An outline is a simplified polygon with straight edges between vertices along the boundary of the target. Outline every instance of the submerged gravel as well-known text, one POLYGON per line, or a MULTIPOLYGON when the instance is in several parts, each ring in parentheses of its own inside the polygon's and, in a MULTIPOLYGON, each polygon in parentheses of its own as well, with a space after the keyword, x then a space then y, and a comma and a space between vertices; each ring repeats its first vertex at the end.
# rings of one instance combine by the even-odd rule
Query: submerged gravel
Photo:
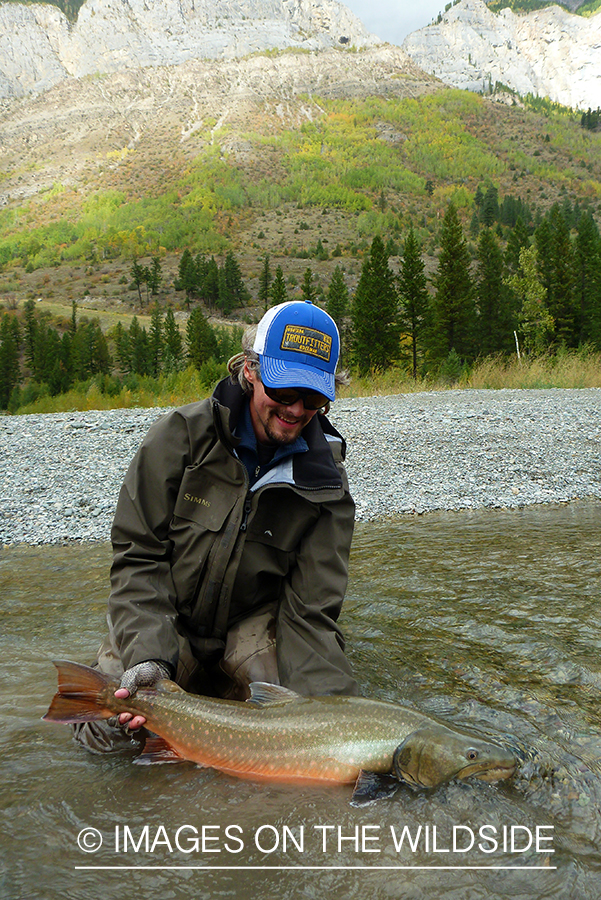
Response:
MULTIPOLYGON (((477 390, 434 392, 336 401, 329 417, 347 440, 347 469, 359 520, 372 520, 433 511, 483 508, 506 508, 601 497, 601 389, 574 390, 477 390)), ((112 517, 120 485, 130 460, 151 423, 167 410, 157 408, 0 417, 0 544, 39 544, 71 541, 108 541, 112 517)))

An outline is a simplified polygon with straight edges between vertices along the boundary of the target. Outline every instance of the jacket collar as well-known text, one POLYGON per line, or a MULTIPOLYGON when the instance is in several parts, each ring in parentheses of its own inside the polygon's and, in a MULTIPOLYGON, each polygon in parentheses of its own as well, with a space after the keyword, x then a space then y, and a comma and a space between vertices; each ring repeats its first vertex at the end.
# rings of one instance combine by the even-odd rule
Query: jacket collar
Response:
MULTIPOLYGON (((302 436, 308 447, 308 452, 295 454, 292 458, 293 474, 293 481, 299 488, 314 489, 325 487, 334 488, 342 488, 342 480, 333 458, 330 441, 339 441, 342 445, 342 458, 344 458, 345 444, 341 437, 325 416, 318 414, 303 429, 302 436)), ((238 446, 240 440, 233 435, 238 421, 243 412, 246 396, 242 388, 228 377, 218 383, 212 395, 214 417, 220 438, 232 450, 238 446)))

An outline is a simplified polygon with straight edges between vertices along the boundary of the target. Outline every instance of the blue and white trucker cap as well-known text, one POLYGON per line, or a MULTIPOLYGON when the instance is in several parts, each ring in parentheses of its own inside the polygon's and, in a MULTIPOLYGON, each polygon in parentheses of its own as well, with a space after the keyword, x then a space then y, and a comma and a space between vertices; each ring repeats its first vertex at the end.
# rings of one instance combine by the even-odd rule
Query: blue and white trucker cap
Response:
POLYGON ((320 392, 333 401, 335 397, 334 375, 339 357, 340 341, 337 327, 333 319, 324 311, 309 301, 290 301, 274 307, 267 312, 259 322, 253 348, 259 355, 261 370, 261 379, 268 388, 290 387, 320 392))

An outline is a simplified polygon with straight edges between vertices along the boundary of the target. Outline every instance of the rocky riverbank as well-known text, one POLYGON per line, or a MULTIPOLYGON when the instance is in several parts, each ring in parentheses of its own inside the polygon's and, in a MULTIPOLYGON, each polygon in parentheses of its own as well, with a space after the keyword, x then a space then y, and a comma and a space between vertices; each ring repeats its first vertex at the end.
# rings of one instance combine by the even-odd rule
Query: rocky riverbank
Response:
MULTIPOLYGON (((601 499, 601 389, 575 390, 524 390, 432 392, 336 401, 329 417, 347 440, 347 469, 359 520, 370 520, 443 510, 520 507, 540 503, 563 503, 579 499, 601 499)), ((163 409, 135 409, 8 417, 0 417, 0 543, 44 544, 71 541, 108 541, 111 521, 123 475, 144 434, 163 409)))

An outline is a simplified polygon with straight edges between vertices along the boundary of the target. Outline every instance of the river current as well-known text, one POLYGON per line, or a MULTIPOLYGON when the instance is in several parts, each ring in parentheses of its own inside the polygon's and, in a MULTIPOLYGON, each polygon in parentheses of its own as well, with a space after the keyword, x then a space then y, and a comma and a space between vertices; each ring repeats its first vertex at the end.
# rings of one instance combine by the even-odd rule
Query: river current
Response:
POLYGON ((404 703, 513 748, 521 763, 509 783, 453 782, 432 791, 399 790, 394 798, 359 810, 349 806, 351 789, 281 786, 240 781, 191 764, 138 767, 130 758, 92 756, 73 743, 68 727, 40 721, 57 686, 52 658, 91 662, 103 631, 111 548, 95 544, 4 548, 0 557, 1 617, 0 741, 2 769, 0 800, 0 900, 116 900, 126 896, 185 898, 362 898, 410 900, 601 900, 601 717, 599 713, 601 609, 600 502, 520 509, 429 514, 392 523, 359 525, 353 545, 350 583, 342 619, 350 657, 364 695, 404 703))

